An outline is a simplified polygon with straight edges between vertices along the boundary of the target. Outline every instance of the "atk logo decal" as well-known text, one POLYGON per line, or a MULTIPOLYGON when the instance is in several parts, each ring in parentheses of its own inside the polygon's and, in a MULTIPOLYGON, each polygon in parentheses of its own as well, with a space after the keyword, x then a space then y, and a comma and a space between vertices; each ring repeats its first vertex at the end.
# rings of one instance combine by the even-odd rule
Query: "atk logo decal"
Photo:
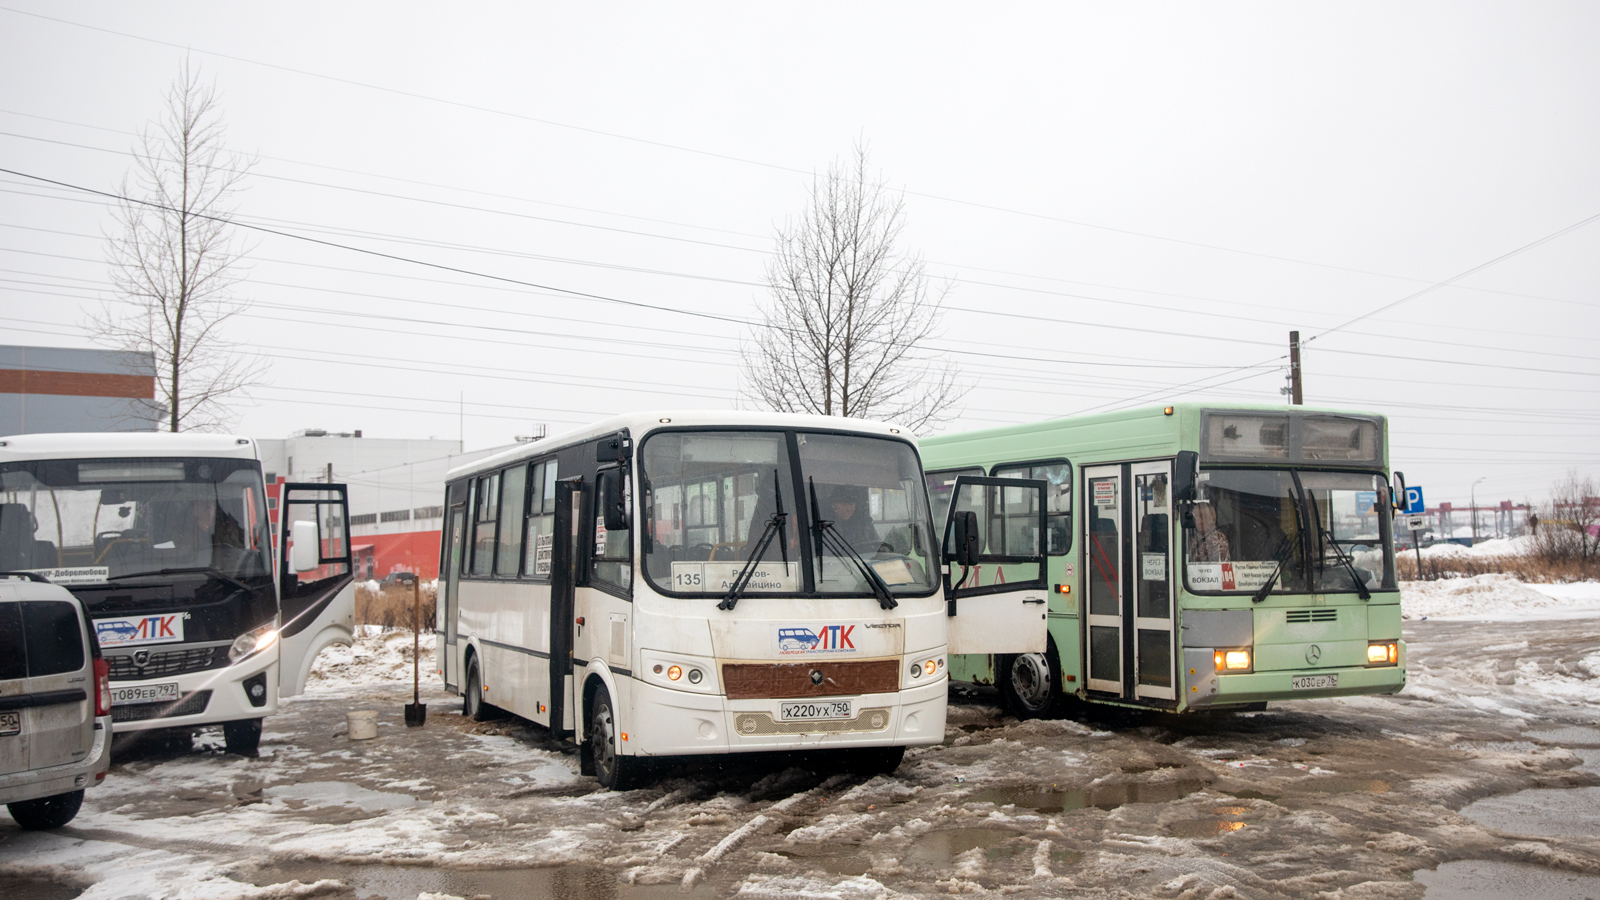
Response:
POLYGON ((104 647, 181 642, 184 638, 184 622, 190 615, 186 612, 134 617, 99 619, 94 622, 98 642, 104 647))
POLYGON ((780 656, 788 656, 849 654, 857 652, 853 639, 853 632, 857 626, 835 624, 809 627, 786 626, 777 628, 777 651, 780 656))

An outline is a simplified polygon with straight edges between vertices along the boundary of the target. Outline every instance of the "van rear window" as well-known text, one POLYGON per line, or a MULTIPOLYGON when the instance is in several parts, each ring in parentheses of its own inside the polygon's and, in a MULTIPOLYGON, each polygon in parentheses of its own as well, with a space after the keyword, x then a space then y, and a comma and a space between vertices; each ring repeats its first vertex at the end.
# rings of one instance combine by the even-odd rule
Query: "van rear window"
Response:
POLYGON ((22 679, 26 674, 22 619, 20 605, 15 603, 0 603, 0 681, 22 679))
POLYGON ((28 677, 38 677, 82 670, 85 664, 83 631, 75 604, 59 601, 28 601, 15 605, 21 607, 28 677))

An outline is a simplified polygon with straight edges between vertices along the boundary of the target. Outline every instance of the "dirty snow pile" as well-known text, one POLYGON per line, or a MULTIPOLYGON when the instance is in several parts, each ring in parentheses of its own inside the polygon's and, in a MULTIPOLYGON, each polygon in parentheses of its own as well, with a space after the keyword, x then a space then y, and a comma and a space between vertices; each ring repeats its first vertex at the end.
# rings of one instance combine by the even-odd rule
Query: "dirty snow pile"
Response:
POLYGON ((1527 554, 1532 547, 1531 538, 1526 536, 1480 540, 1470 547, 1460 544, 1441 542, 1422 548, 1421 555, 1425 558, 1453 558, 1477 556, 1517 556, 1527 554))
POLYGON ((1580 617, 1600 616, 1600 582, 1584 582, 1572 584, 1526 584, 1509 574, 1484 574, 1471 577, 1422 582, 1402 582, 1402 613, 1409 619, 1433 618, 1514 619, 1580 617))
MULTIPOLYGON (((334 646, 323 651, 312 666, 307 685, 308 690, 338 687, 355 684, 370 685, 412 681, 413 634, 408 630, 395 630, 380 632, 367 627, 356 639, 353 647, 334 646)), ((434 653, 436 634, 424 633, 420 638, 422 680, 427 681, 435 676, 434 653)))

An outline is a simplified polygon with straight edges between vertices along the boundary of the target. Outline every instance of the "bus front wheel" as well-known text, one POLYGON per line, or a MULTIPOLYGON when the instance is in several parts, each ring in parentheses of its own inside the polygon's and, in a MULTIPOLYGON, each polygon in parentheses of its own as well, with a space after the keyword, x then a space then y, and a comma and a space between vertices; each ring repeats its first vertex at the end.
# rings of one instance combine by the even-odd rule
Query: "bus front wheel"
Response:
POLYGON ((488 721, 492 716, 492 707, 483 701, 481 670, 476 655, 469 661, 466 685, 463 694, 463 715, 479 722, 488 721))
POLYGON ((616 791, 630 790, 642 784, 644 764, 641 760, 618 753, 616 717, 608 691, 602 686, 594 695, 586 750, 594 773, 602 787, 616 791))
POLYGON ((999 656, 997 680, 1008 711, 1021 720, 1058 716, 1062 707, 1059 663, 1052 643, 1044 654, 1036 653, 999 656))

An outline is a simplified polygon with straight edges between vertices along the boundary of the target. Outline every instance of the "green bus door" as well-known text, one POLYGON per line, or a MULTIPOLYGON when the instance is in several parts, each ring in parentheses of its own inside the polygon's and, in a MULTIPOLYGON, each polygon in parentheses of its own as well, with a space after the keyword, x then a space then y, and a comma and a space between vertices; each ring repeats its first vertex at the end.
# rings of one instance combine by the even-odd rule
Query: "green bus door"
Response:
POLYGON ((1081 572, 1089 605, 1084 618, 1088 689, 1125 699, 1176 700, 1176 672, 1174 662, 1174 604, 1172 542, 1171 460, 1084 467, 1083 563, 1081 572))

